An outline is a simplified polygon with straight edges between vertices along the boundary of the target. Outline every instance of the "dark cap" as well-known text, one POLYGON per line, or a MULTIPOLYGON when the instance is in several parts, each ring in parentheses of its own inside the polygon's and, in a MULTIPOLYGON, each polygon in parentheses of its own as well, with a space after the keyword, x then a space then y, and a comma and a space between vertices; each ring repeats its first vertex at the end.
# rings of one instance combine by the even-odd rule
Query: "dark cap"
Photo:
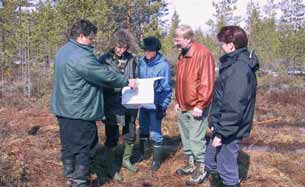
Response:
POLYGON ((159 51, 161 48, 161 43, 159 39, 153 36, 150 36, 143 39, 143 45, 142 43, 141 47, 143 50, 155 51, 159 51))

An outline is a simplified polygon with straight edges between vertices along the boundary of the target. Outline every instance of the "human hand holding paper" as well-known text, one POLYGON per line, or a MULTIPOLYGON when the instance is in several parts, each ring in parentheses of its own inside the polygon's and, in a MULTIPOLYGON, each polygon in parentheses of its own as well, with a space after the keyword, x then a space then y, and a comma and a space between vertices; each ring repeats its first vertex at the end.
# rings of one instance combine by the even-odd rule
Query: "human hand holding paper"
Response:
POLYGON ((136 89, 137 87, 136 79, 130 79, 128 80, 129 82, 128 86, 132 89, 136 89))
POLYGON ((136 88, 138 89, 133 89, 130 87, 124 87, 122 90, 122 105, 126 107, 127 108, 143 108, 156 109, 156 107, 154 103, 154 81, 163 78, 161 77, 155 77, 157 78, 152 78, 136 79, 136 88))

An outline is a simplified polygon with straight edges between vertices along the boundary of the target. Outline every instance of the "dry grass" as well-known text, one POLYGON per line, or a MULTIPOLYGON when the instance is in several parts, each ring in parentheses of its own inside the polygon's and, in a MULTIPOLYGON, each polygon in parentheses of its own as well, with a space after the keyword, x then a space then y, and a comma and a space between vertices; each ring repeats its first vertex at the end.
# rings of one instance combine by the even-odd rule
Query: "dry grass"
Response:
MULTIPOLYGON (((258 146, 254 149, 245 146, 239 158, 239 162, 243 187, 305 187, 305 156, 304 152, 305 142, 305 91, 299 88, 277 89, 281 86, 280 81, 275 88, 262 85, 258 90, 256 115, 252 133, 250 137, 244 141, 244 145, 258 146)), ((0 107, 0 186, 13 187, 63 187, 65 181, 62 171, 62 165, 60 161, 60 150, 59 133, 57 123, 53 115, 49 113, 48 98, 35 102, 31 101, 24 104, 15 103, 17 107, 10 105, 4 105, 7 107, 0 107)), ((153 174, 149 169, 150 160, 135 164, 141 171, 134 174, 124 169, 119 170, 125 181, 119 182, 110 180, 103 186, 116 187, 179 187, 185 186, 184 182, 187 177, 181 178, 175 175, 175 170, 183 164, 183 154, 179 137, 179 131, 172 105, 163 124, 162 129, 165 136, 165 143, 171 150, 167 155, 159 171, 153 174)), ((98 123, 100 142, 100 147, 93 170, 97 175, 92 183, 96 186, 103 181, 102 175, 105 170, 103 166, 103 157, 104 127, 102 123, 98 123)), ((206 187, 211 185, 211 181, 198 186, 206 187)), ((123 148, 119 147, 117 156, 120 157, 123 148)))

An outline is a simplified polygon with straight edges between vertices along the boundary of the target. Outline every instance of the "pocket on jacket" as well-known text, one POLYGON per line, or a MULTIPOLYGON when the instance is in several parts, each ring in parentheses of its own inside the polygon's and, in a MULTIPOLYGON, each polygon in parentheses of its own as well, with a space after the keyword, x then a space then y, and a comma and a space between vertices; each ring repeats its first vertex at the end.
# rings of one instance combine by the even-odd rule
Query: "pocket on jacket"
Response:
POLYGON ((197 93, 196 88, 194 84, 191 84, 189 82, 185 83, 186 87, 183 89, 185 93, 184 95, 184 99, 186 102, 187 103, 192 105, 195 101, 196 103, 197 97, 197 93))

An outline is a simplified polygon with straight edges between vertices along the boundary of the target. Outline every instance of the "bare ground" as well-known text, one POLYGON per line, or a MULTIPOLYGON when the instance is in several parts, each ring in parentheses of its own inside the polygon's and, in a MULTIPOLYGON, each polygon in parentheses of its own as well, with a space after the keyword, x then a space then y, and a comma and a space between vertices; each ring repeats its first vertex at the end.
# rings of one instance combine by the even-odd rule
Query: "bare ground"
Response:
MULTIPOLYGON (((247 187, 305 187, 305 90, 304 79, 291 83, 290 79, 278 79, 272 78, 266 85, 265 80, 260 80, 257 98, 257 105, 253 129, 250 137, 243 141, 243 147, 239 157, 239 163, 242 182, 242 186, 247 187)), ((15 96, 10 98, 1 98, 0 117, 0 186, 13 187, 63 187, 65 183, 60 160, 60 146, 58 126, 55 117, 49 112, 48 97, 40 100, 24 100, 15 96), (5 101, 10 100, 11 105, 4 105, 5 101)), ((119 169, 125 180, 118 182, 107 178, 105 167, 104 149, 103 145, 104 139, 104 127, 102 123, 98 123, 100 143, 92 170, 92 186, 126 187, 167 187, 176 187, 185 186, 186 177, 181 178, 175 175, 175 170, 183 164, 183 154, 175 115, 171 106, 163 125, 163 133, 165 137, 165 145, 169 151, 165 155, 165 160, 158 172, 153 173, 149 170, 150 160, 134 164, 141 170, 137 173, 131 173, 123 168, 119 169)), ((215 186, 211 178, 199 187, 215 186)), ((122 153, 122 145, 117 148, 117 161, 122 153)), ((139 150, 136 146, 135 158, 139 150)))

